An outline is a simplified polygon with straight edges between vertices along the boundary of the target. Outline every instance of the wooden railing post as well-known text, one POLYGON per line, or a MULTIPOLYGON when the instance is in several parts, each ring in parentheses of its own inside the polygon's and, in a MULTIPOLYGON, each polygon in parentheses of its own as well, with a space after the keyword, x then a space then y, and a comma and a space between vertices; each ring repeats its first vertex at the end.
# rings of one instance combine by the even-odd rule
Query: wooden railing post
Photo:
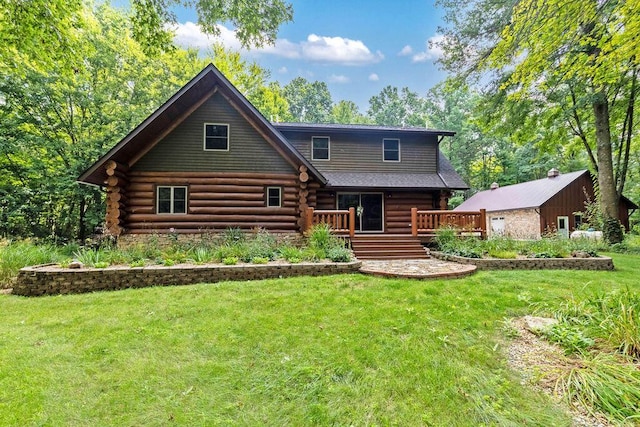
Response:
POLYGON ((349 211, 349 235, 352 239, 353 238, 355 234, 355 223, 356 215, 355 208, 350 206, 349 211))
POLYGON ((487 237, 486 216, 486 209, 480 209, 480 224, 482 239, 484 239, 487 237))
POLYGON ((306 226, 305 231, 309 231, 313 224, 314 208, 312 207, 307 207, 306 214, 306 226))
POLYGON ((417 213, 418 209, 416 207, 412 207, 414 208, 411 208, 411 232, 412 236, 416 237, 418 236, 418 232, 417 217, 418 217, 417 213))

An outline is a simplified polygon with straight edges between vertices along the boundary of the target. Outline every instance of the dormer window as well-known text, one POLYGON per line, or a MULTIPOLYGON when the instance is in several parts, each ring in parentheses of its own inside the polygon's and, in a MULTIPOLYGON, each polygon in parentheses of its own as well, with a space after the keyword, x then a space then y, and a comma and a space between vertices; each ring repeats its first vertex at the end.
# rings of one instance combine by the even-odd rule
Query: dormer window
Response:
POLYGON ((312 137, 312 160, 330 160, 330 142, 329 137, 312 137))
POLYGON ((225 124, 205 123, 204 126, 204 151, 229 151, 229 125, 225 124))
POLYGON ((383 139, 383 161, 396 162, 400 161, 400 139, 383 139))

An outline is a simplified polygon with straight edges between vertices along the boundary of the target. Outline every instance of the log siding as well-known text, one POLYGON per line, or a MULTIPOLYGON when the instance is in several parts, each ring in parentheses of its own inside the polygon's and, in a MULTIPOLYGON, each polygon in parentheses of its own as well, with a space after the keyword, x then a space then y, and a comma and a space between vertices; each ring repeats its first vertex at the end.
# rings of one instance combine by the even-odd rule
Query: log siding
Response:
POLYGON ((170 228, 179 233, 193 233, 220 230, 230 227, 237 227, 245 229, 260 227, 276 232, 286 232, 299 231, 298 222, 300 218, 299 199, 300 183, 298 174, 215 173, 131 171, 129 175, 129 183, 126 188, 128 200, 123 226, 129 233, 138 234, 156 232, 167 232, 170 228), (187 214, 158 214, 156 204, 156 190, 158 186, 188 186, 187 203, 187 214), (269 187, 277 187, 281 189, 281 207, 266 207, 266 181, 269 187))

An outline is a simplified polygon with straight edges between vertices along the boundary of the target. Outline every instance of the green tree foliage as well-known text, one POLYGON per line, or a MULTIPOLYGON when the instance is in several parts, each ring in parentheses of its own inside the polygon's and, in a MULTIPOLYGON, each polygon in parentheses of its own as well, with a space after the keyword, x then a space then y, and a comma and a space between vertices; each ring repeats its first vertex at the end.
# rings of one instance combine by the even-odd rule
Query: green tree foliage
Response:
MULTIPOLYGON (((22 67, 6 68, 0 76, 0 235, 48 237, 54 239, 85 238, 104 218, 103 192, 99 189, 77 184, 75 180, 87 168, 203 68, 212 59, 199 57, 196 51, 176 49, 150 56, 134 38, 128 15, 105 5, 83 11, 83 28, 71 31, 74 54, 83 59, 70 68, 67 59, 51 56, 45 68, 40 61, 30 61, 26 55, 22 67)), ((268 72, 256 65, 242 60, 238 54, 213 46, 213 61, 238 88, 266 115, 286 115, 288 106, 277 84, 267 84, 268 72)))
POLYGON ((360 113, 358 106, 352 101, 341 100, 333 106, 331 114, 333 123, 348 124, 364 124, 368 123, 368 119, 360 113))
POLYGON ((319 123, 327 123, 331 121, 332 105, 331 95, 326 83, 318 81, 310 82, 302 77, 296 77, 283 87, 283 93, 289 105, 289 111, 293 120, 298 122, 319 123))
POLYGON ((424 127, 426 123, 426 116, 424 110, 423 99, 419 97, 417 93, 410 91, 406 86, 399 91, 397 87, 386 86, 379 94, 370 98, 369 103, 368 116, 374 123, 379 125, 400 126, 419 126, 424 127))
MULTIPOLYGON (((634 139, 635 106, 638 92, 637 80, 640 27, 639 1, 551 0, 542 2, 537 0, 514 1, 478 0, 438 0, 447 10, 446 16, 449 26, 445 30, 443 63, 446 68, 464 77, 493 78, 493 91, 520 105, 520 100, 548 131, 543 133, 560 137, 554 142, 569 146, 577 139, 582 145, 598 174, 603 214, 609 218, 617 218, 617 202, 625 186, 634 139)), ((622 238, 618 236, 608 236, 611 242, 622 238)))

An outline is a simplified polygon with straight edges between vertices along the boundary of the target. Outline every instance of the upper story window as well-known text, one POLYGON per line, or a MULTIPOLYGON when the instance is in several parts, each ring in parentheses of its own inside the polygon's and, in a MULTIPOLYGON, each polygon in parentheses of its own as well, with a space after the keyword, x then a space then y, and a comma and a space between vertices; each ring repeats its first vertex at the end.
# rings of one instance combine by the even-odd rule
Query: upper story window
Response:
POLYGON ((229 125, 225 124, 205 123, 204 126, 204 150, 212 150, 229 151, 229 125))
POLYGON ((266 201, 267 207, 282 207, 282 191, 281 187, 267 187, 266 192, 266 201))
POLYGON ((157 186, 157 214, 186 214, 187 210, 187 186, 157 186))
POLYGON ((312 160, 330 160, 330 142, 329 137, 312 137, 312 160))
POLYGON ((400 139, 383 139, 383 161, 391 161, 400 162, 400 139))

